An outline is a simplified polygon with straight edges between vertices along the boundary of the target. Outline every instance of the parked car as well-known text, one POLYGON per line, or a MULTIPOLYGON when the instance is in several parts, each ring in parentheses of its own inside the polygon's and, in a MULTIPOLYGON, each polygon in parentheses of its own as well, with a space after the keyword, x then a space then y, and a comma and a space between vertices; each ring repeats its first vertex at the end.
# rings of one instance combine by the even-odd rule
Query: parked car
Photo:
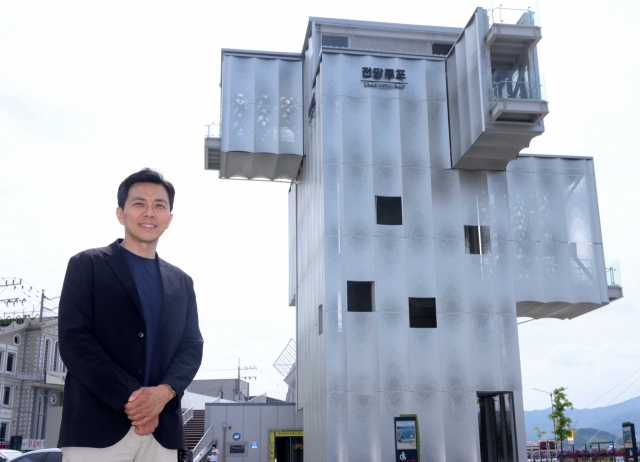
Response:
POLYGON ((0 462, 3 462, 12 460, 16 458, 21 455, 22 455, 22 452, 16 450, 6 449, 0 449, 0 462))
POLYGON ((62 453, 60 449, 56 448, 47 449, 35 450, 21 455, 11 460, 17 462, 62 462, 62 453))

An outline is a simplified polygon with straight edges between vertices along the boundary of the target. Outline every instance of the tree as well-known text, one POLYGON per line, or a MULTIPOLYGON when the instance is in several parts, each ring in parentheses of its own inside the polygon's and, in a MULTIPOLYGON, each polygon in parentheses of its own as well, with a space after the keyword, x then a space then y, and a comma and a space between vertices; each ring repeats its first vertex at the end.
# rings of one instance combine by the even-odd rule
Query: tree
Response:
POLYGON ((542 438, 546 433, 546 431, 542 430, 538 427, 536 425, 533 430, 536 435, 538 439, 538 440, 542 440, 542 438))
POLYGON ((561 386, 553 391, 553 411, 549 416, 550 419, 555 419, 555 427, 552 433, 560 440, 561 448, 564 440, 568 439, 571 433, 570 426, 572 420, 564 414, 567 409, 573 409, 573 404, 569 401, 565 392, 566 388, 561 386))

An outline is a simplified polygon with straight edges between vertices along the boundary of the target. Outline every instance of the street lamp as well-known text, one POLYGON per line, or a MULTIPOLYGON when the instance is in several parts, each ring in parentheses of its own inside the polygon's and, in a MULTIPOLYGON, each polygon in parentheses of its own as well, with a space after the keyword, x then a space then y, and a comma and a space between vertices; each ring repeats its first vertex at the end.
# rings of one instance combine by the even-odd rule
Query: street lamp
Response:
MULTIPOLYGON (((534 388, 533 389, 535 390, 549 395, 550 396, 551 408, 551 413, 553 413, 553 392, 550 392, 534 388)), ((555 420, 556 419, 552 418, 553 427, 552 428, 552 433, 555 429, 555 420)), ((555 442, 555 438, 554 436, 554 440, 555 442)), ((556 446, 556 450, 557 452, 557 448, 556 446)))

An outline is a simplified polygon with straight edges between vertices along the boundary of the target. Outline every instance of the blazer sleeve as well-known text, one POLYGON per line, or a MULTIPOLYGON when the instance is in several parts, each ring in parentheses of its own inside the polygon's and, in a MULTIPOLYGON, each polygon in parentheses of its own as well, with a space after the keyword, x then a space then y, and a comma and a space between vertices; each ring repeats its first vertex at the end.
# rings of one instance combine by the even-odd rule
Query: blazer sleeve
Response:
POLYGON ((131 394, 141 386, 137 379, 113 362, 93 335, 94 328, 93 303, 92 264, 81 260, 91 258, 80 253, 70 259, 64 281, 59 306, 59 345, 61 357, 69 373, 104 402, 116 411, 123 408, 131 394))
POLYGON ((196 298, 193 286, 193 280, 187 276, 188 280, 187 292, 188 296, 186 321, 180 344, 163 378, 161 383, 167 383, 175 390, 177 394, 165 407, 168 411, 173 411, 179 407, 185 390, 192 382, 201 364, 203 353, 203 339, 200 332, 198 319, 196 298))

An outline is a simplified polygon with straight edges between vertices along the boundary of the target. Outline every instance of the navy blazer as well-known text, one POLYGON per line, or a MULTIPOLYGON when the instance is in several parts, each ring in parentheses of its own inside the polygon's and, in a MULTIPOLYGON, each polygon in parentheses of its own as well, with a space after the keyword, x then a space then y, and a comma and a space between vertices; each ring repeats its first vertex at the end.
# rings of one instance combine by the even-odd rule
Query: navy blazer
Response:
MULTIPOLYGON (((59 347, 62 360, 67 369, 64 391, 62 419, 58 447, 72 446, 101 448, 113 445, 122 439, 132 426, 124 410, 124 406, 133 392, 142 386, 146 355, 146 328, 138 292, 118 241, 107 247, 87 250, 78 254, 70 259, 65 277, 59 305, 59 347)), ((185 445, 180 402, 184 392, 196 374, 202 361, 203 341, 199 328, 196 301, 192 279, 178 268, 158 258, 164 293, 161 317, 150 376, 149 386, 167 383, 179 394, 165 406, 159 417, 159 424, 153 435, 162 446, 169 449, 183 449, 185 445)))

